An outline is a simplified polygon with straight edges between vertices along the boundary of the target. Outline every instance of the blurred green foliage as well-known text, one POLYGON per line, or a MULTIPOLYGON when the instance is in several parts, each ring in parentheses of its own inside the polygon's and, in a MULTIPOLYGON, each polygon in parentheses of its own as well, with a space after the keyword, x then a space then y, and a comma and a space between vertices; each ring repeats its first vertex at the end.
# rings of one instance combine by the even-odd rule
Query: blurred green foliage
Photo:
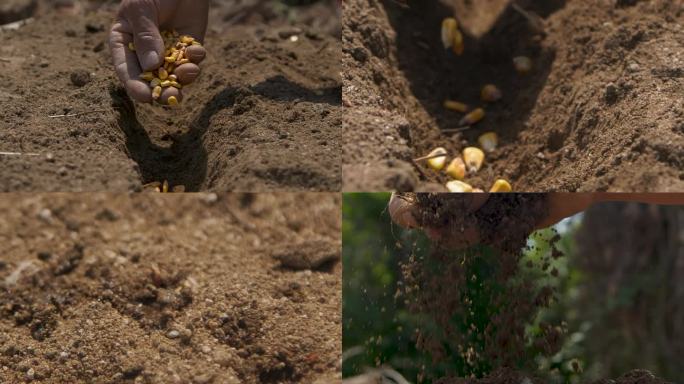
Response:
MULTIPOLYGON (((345 194, 343 202, 343 264, 344 268, 343 289, 343 377, 362 373, 368 367, 388 366, 399 371, 411 382, 430 382, 429 378, 443 376, 446 372, 479 376, 486 375, 493 367, 486 361, 479 362, 473 366, 462 361, 458 353, 448 351, 449 358, 439 364, 433 364, 431 357, 415 347, 415 332, 419 324, 421 329, 438 332, 431 319, 409 313, 404 306, 401 298, 395 297, 401 280, 400 264, 412 255, 420 257, 428 252, 430 244, 420 231, 406 231, 392 224, 386 209, 390 195, 386 193, 373 194, 345 194)), ((552 308, 540 311, 536 319, 525 330, 531 334, 540 331, 539 323, 543 321, 568 321, 568 312, 576 295, 581 276, 578 271, 570 270, 566 256, 553 261, 557 275, 543 274, 537 269, 521 268, 522 273, 536 273, 539 283, 555 285, 561 293, 557 304, 552 308)), ((490 305, 492 296, 497 290, 506 289, 487 279, 491 274, 489 258, 497 256, 492 250, 478 249, 476 253, 482 257, 469 264, 469 273, 478 277, 469 287, 469 295, 476 300, 475 309, 467 319, 455 319, 458 324, 474 324, 479 331, 487 326, 490 314, 497 310, 490 305)), ((583 340, 581 331, 574 331, 564 343, 564 347, 556 356, 536 359, 529 353, 519 367, 534 365, 541 366, 550 382, 574 382, 580 375, 582 360, 578 358, 581 350, 578 346, 583 340)), ((537 231, 530 239, 530 247, 521 263, 538 262, 552 251, 548 242, 555 233, 550 230, 537 231)), ((579 224, 575 221, 562 227, 562 237, 558 245, 567 254, 574 250, 572 235, 579 224)), ((473 338, 469 343, 476 346, 482 339, 473 338)), ((535 350, 530 346, 530 353, 535 350)))

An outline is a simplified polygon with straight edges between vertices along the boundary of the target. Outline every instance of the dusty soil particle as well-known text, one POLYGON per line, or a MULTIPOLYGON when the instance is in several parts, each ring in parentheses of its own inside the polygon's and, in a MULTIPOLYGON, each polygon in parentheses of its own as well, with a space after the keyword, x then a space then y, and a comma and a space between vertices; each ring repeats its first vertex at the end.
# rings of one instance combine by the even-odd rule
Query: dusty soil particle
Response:
POLYGON ((322 378, 341 378, 339 359, 341 352, 341 265, 334 262, 326 272, 284 270, 263 249, 276 249, 288 242, 303 244, 310 238, 336 248, 329 253, 339 255, 341 198, 335 194, 215 195, 210 206, 205 195, 168 195, 161 198, 151 195, 93 194, 85 195, 57 195, 9 196, 0 201, 0 249, 6 267, 0 271, 0 368, 0 379, 9 382, 25 382, 27 370, 34 369, 34 381, 57 383, 90 381, 103 382, 131 380, 142 383, 176 382, 245 383, 269 382, 276 383, 315 382, 322 378), (94 219, 104 210, 117 217, 115 221, 94 219), (78 233, 68 230, 68 221, 81 222, 78 233), (46 261, 37 259, 37 252, 49 252, 53 256, 46 261))

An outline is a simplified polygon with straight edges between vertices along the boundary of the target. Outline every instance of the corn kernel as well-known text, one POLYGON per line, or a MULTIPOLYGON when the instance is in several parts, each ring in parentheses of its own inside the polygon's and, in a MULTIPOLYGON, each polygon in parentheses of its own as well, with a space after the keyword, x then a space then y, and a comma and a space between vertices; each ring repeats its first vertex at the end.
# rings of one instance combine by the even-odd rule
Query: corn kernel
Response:
POLYGON ((456 157, 448 166, 446 170, 447 175, 456 180, 464 180, 466 173, 466 167, 464 162, 460 157, 456 157))
POLYGON ((491 84, 487 84, 482 88, 481 95, 481 99, 486 102, 494 102, 500 100, 502 97, 502 93, 495 85, 491 84))
POLYGON ((525 56, 519 56, 514 58, 513 59, 514 67, 519 74, 524 74, 522 75, 529 73, 532 69, 532 63, 531 59, 525 56))
POLYGON ((161 80, 158 78, 154 78, 150 83, 150 87, 154 89, 154 88, 161 85, 161 80))
POLYGON ((180 39, 181 42, 185 44, 190 44, 196 40, 192 37, 190 36, 181 36, 180 39))
POLYGON ((169 80, 173 81, 177 81, 178 79, 177 80, 177 75, 173 74, 170 74, 168 78, 169 80))
POLYGON ((193 41, 191 44, 191 45, 202 46, 202 44, 197 41, 193 41))
POLYGON ((459 124, 464 126, 467 125, 471 125, 475 124, 480 121, 485 117, 485 113, 484 109, 480 108, 477 108, 469 113, 465 116, 461 120, 459 124))
POLYGON ((177 65, 181 65, 189 63, 191 61, 188 59, 183 59, 181 60, 176 62, 177 65))
POLYGON ((129 42, 128 46, 129 50, 133 51, 134 53, 136 50, 135 46, 133 42, 129 42))
POLYGON ((178 105, 178 101, 176 97, 175 96, 171 96, 167 99, 167 103, 171 106, 176 106, 178 105))
POLYGON ((151 81, 155 77, 153 73, 151 72, 144 72, 139 75, 140 80, 141 79, 147 81, 151 81))
POLYGON ((478 138, 478 142, 484 151, 490 153, 494 151, 497 147, 498 143, 498 138, 496 133, 492 132, 487 132, 482 135, 478 138))
POLYGON ((152 96, 154 100, 157 100, 161 96, 162 88, 161 86, 157 86, 153 89, 152 96))
POLYGON ((465 104, 457 101, 451 100, 445 100, 443 106, 447 109, 459 112, 464 113, 468 111, 468 105, 465 104))
POLYGON ((456 180, 454 180, 447 183, 446 182, 446 187, 449 192, 454 193, 466 193, 473 192, 473 187, 470 185, 464 182, 456 180))
POLYGON ((458 23, 455 18, 445 18, 442 23, 441 34, 441 39, 445 50, 446 49, 452 49, 457 55, 461 55, 464 49, 463 42, 463 37, 461 33, 458 28, 458 23))
POLYGON ((174 88, 181 89, 182 87, 182 85, 175 81, 171 81, 170 84, 171 87, 176 87, 174 88))
POLYGON ((168 181, 165 180, 163 183, 161 191, 163 193, 168 193, 169 187, 168 181))
POLYGON ((513 191, 512 190, 511 184, 506 181, 507 180, 499 179, 494 184, 490 190, 490 192, 495 193, 499 192, 500 193, 504 193, 509 192, 513 191))
POLYGON ((158 71, 158 77, 162 80, 166 80, 168 77, 168 72, 164 67, 160 67, 158 71))
POLYGON ((442 21, 441 34, 441 39, 445 50, 446 49, 450 49, 453 44, 453 32, 458 26, 457 21, 453 18, 446 18, 442 21))
POLYGON ((474 193, 484 193, 484 190, 483 190, 479 188, 475 188, 471 191, 474 193))
POLYGON ((178 53, 171 53, 169 56, 165 57, 165 62, 170 63, 174 63, 177 59, 178 53))
POLYGON ((468 147, 463 150, 463 156, 467 169, 469 173, 476 173, 482 166, 485 158, 485 154, 481 149, 474 147, 468 147))

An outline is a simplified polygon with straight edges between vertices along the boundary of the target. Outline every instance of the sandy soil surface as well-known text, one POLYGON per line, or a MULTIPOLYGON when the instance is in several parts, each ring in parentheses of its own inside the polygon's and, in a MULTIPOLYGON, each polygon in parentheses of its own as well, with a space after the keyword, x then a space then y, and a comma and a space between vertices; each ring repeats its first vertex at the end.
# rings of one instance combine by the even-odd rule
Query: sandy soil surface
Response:
POLYGON ((6 196, 0 202, 0 383, 287 383, 332 383, 340 380, 341 332, 340 197, 336 194, 217 195, 209 194, 155 196, 151 194, 128 195, 94 194, 6 196))
MULTIPOLYGON (((508 7, 495 19, 493 29, 478 38, 466 35, 464 55, 458 57, 444 50, 440 38, 441 20, 455 13, 446 1, 352 0, 343 2, 343 104, 350 108, 344 118, 343 177, 345 190, 433 190, 447 179, 411 161, 440 145, 455 154, 468 145, 474 145, 479 135, 490 130, 499 133, 500 147, 486 159, 485 167, 468 182, 487 190, 496 178, 509 179, 517 191, 675 191, 684 189, 684 107, 681 90, 684 85, 684 4, 668 0, 604 1, 587 0, 517 1, 520 6, 541 16, 545 33, 537 33, 521 14, 508 7), (456 128, 462 115, 442 108, 443 100, 450 98, 480 107, 480 87, 493 82, 504 92, 502 101, 485 105, 486 119, 463 133, 442 133, 444 129, 456 128), (533 60, 533 71, 524 77, 515 73, 511 58, 524 54, 533 60)), ((472 1, 452 0, 459 10, 456 16, 477 31, 479 21, 486 22, 483 13, 498 11, 501 0, 478 1, 480 13, 472 1)))
POLYGON ((139 191, 145 183, 168 180, 171 185, 184 185, 188 191, 249 191, 290 190, 339 191, 341 184, 340 155, 341 99, 339 16, 335 1, 323 1, 311 5, 288 8, 274 1, 213 1, 210 26, 205 45, 209 52, 200 80, 186 89, 183 106, 173 110, 158 106, 132 104, 121 89, 111 67, 106 41, 113 14, 113 5, 102 6, 101 2, 70 2, 76 6, 54 8, 44 1, 37 7, 35 20, 16 30, 0 31, 0 36, 5 42, 0 49, 2 67, 0 97, 0 152, 15 152, 23 155, 0 155, 0 191, 139 191), (49 115, 78 114, 70 117, 49 118, 49 115))

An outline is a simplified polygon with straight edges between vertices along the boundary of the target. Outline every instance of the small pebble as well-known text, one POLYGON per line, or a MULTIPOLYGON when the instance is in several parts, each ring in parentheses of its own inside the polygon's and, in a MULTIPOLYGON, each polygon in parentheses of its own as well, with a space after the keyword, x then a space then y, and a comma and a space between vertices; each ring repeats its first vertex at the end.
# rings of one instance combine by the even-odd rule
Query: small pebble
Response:
POLYGON ((90 82, 91 81, 91 77, 89 72, 81 69, 82 70, 76 70, 71 73, 70 78, 71 82, 76 86, 80 87, 84 86, 90 82))
POLYGON ((54 162, 55 161, 55 157, 53 153, 47 153, 45 157, 46 161, 50 162, 54 162))
POLYGON ((38 217, 42 220, 47 221, 51 220, 52 216, 52 211, 46 208, 44 209, 43 209, 39 212, 38 217))
POLYGON ((26 378, 30 381, 34 379, 35 377, 35 370, 33 368, 29 368, 29 369, 26 373, 26 378))
POLYGON ((57 170, 59 171, 57 171, 60 176, 66 176, 68 173, 68 171, 66 167, 62 167, 57 170))
POLYGON ((635 63, 633 63, 629 65, 628 68, 631 72, 636 72, 640 70, 640 68, 639 64, 635 63))
POLYGON ((175 339, 179 337, 180 336, 180 332, 176 330, 172 330, 167 333, 167 337, 171 339, 175 339))

